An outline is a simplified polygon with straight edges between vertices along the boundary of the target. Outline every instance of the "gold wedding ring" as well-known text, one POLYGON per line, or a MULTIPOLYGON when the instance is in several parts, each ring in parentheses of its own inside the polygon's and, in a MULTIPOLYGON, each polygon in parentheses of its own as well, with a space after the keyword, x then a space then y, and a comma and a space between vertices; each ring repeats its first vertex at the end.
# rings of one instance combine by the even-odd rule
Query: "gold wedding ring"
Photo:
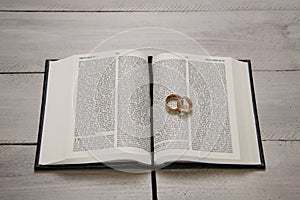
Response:
POLYGON ((192 111, 193 104, 192 103, 191 99, 185 96, 183 97, 177 101, 178 109, 181 113, 188 113, 192 111), (185 105, 184 102, 186 101, 188 105, 185 105))
POLYGON ((165 103, 165 107, 168 113, 173 114, 179 114, 180 112, 178 108, 178 100, 181 99, 181 96, 180 96, 176 94, 171 94, 166 98, 165 103), (177 107, 174 108, 169 105, 169 102, 172 100, 176 100, 177 102, 177 107))
POLYGON ((165 103, 165 107, 168 113, 173 114, 186 114, 192 111, 193 104, 192 103, 191 99, 185 96, 183 97, 179 96, 181 95, 175 94, 171 94, 166 98, 165 103), (177 102, 177 107, 174 108, 169 105, 169 102, 172 100, 176 100, 177 102), (185 103, 186 101, 187 105, 185 103))

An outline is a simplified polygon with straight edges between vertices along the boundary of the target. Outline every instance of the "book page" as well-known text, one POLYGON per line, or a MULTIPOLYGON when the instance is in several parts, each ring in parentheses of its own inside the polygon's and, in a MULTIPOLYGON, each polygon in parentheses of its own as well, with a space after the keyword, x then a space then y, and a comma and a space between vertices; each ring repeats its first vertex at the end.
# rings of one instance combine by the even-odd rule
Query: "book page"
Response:
POLYGON ((254 103, 252 99, 251 83, 249 75, 251 72, 247 62, 242 62, 232 58, 232 75, 235 94, 235 103, 238 127, 240 148, 241 158, 240 162, 244 164, 261 164, 262 162, 260 155, 261 151, 259 148, 258 133, 257 133, 255 117, 254 112, 254 103))
POLYGON ((190 157, 196 157, 199 162, 204 158, 217 159, 239 159, 239 146, 234 108, 228 106, 234 102, 229 101, 232 92, 232 88, 228 87, 228 83, 226 71, 231 60, 223 58, 213 58, 190 55, 185 54, 181 57, 169 54, 164 54, 157 57, 153 65, 154 83, 155 90, 164 90, 154 94, 154 99, 161 104, 160 109, 155 110, 154 117, 159 116, 165 116, 164 127, 160 129, 155 129, 155 158, 157 163, 176 161, 190 157), (183 96, 187 96, 193 101, 193 112, 185 116, 170 115, 164 108, 165 99, 170 93, 175 93, 183 96), (176 135, 171 139, 167 132, 172 132, 176 135))
POLYGON ((76 92, 74 95, 74 108, 75 118, 74 141, 72 150, 75 152, 86 151, 99 149, 110 148, 114 147, 114 135, 115 113, 114 105, 115 97, 115 75, 116 67, 115 56, 111 55, 110 57, 102 58, 94 58, 88 59, 84 57, 79 58, 78 78, 75 87, 76 92))
POLYGON ((100 161, 104 161, 108 158, 113 159, 120 159, 124 160, 133 158, 133 154, 137 154, 136 159, 144 163, 150 161, 150 156, 145 156, 150 150, 149 127, 150 119, 149 112, 150 108, 149 93, 149 79, 147 58, 138 53, 121 54, 117 52, 112 57, 98 58, 84 58, 79 61, 79 66, 76 97, 75 122, 73 152, 78 156, 80 152, 90 152, 94 158, 100 161), (118 158, 113 156, 118 154, 118 158))
POLYGON ((77 64, 77 56, 72 56, 62 60, 49 62, 50 67, 48 73, 48 79, 44 86, 47 88, 44 115, 40 152, 39 164, 51 164, 63 160, 67 157, 68 151, 72 148, 68 146, 69 142, 69 136, 72 132, 72 122, 73 124, 72 115, 72 105, 73 91, 72 89, 74 84, 73 84, 76 79, 76 72, 74 68, 77 64))
POLYGON ((49 70, 48 90, 45 117, 45 125, 42 139, 41 164, 67 164, 101 162, 121 160, 133 160, 148 164, 150 163, 150 141, 149 137, 150 133, 149 123, 150 119, 145 109, 150 110, 149 87, 149 80, 147 57, 138 52, 131 52, 121 51, 107 52, 90 55, 79 55, 57 61, 51 63, 49 70), (148 137, 144 137, 147 133, 148 137))
POLYGON ((186 117, 178 115, 173 115, 166 112, 165 107, 165 101, 166 97, 170 94, 179 94, 182 96, 188 96, 187 90, 186 77, 185 60, 178 58, 172 58, 174 59, 169 59, 157 61, 154 60, 152 67, 153 71, 153 79, 154 83, 153 90, 153 114, 154 144, 155 156, 159 152, 170 149, 182 149, 184 150, 189 149, 189 121, 186 117))
POLYGON ((131 55, 127 55, 125 56, 120 56, 118 61, 117 88, 117 95, 118 95, 116 104, 117 114, 117 124, 114 126, 117 130, 117 137, 115 143, 115 147, 134 147, 143 149, 148 152, 150 152, 150 108, 149 73, 147 57, 143 58, 131 55))

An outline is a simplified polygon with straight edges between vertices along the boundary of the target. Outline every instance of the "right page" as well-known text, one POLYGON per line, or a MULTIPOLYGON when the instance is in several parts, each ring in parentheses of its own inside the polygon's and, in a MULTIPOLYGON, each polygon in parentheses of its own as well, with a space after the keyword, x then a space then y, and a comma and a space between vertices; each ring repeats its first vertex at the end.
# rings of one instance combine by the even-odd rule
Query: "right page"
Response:
POLYGON ((260 162, 257 145, 255 125, 252 109, 248 67, 230 58, 201 56, 186 54, 171 54, 167 53, 156 56, 153 63, 154 92, 153 96, 154 102, 154 122, 155 160, 156 164, 161 164, 165 162, 183 162, 187 161, 196 162, 231 164, 256 164, 260 162), (164 108, 166 97, 172 93, 178 94, 181 96, 188 96, 193 102, 193 112, 185 115, 173 115, 167 112, 164 108))

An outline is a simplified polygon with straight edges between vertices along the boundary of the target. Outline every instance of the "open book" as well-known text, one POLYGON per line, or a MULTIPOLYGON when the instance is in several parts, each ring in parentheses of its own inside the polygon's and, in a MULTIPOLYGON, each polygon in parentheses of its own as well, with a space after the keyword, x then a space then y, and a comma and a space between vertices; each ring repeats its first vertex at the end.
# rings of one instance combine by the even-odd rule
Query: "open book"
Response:
POLYGON ((104 167, 106 163, 115 163, 119 165, 133 163, 144 166, 163 165, 167 163, 173 163, 168 167, 193 167, 204 164, 216 164, 228 166, 265 167, 257 117, 250 61, 240 61, 227 57, 219 57, 203 56, 179 53, 166 53, 150 56, 141 51, 120 50, 116 51, 85 55, 76 55, 56 61, 47 60, 46 65, 38 144, 35 169, 68 168, 89 166, 104 167), (189 97, 193 103, 193 112, 183 115, 172 115, 165 110, 165 99, 170 94, 178 94, 189 97))

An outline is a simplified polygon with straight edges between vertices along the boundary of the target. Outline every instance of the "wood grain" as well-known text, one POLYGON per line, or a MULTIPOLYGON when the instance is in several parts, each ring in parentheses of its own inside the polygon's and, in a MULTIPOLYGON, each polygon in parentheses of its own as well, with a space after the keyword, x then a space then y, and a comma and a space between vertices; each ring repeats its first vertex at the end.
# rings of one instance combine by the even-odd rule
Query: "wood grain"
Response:
POLYGON ((267 165, 266 171, 243 169, 197 169, 189 170, 185 169, 167 170, 160 170, 157 174, 158 197, 160 200, 177 199, 293 199, 298 200, 300 195, 299 191, 300 185, 300 142, 298 141, 279 142, 279 141, 268 142, 264 141, 263 145, 265 153, 267 165))
MULTIPOLYGON (((0 72, 41 72, 44 68, 44 60, 50 58, 63 58, 75 54, 88 53, 101 42, 111 36, 120 32, 134 28, 151 27, 162 27, 177 30, 195 39, 210 55, 227 56, 243 59, 252 59, 254 70, 300 70, 300 11, 252 11, 250 12, 188 12, 178 13, 174 12, 162 13, 70 13, 43 12, 39 13, 25 12, 0 13, 0 72)), ((168 47, 176 47, 176 50, 184 49, 188 46, 186 41, 172 37, 163 37, 163 40, 159 40, 157 34, 152 37, 126 37, 122 40, 111 45, 106 42, 101 50, 120 48, 135 48, 141 44, 152 46, 155 42, 168 47)), ((190 47, 190 52, 199 52, 195 44, 190 47)))
POLYGON ((255 72, 253 73, 258 110, 260 126, 261 127, 262 137, 265 140, 300 140, 300 81, 300 71, 295 72, 292 71, 288 72, 255 72))
MULTIPOLYGON (((241 59, 252 59, 253 70, 264 70, 254 72, 255 87, 264 149, 268 169, 264 171, 255 170, 211 169, 177 170, 161 170, 157 174, 158 198, 163 199, 299 199, 300 178, 300 111, 300 0, 230 0, 112 0, 88 0, 84 1, 76 0, 28 0, 24 1, 14 0, 2 0, 0 5, 0 199, 152 199, 150 174, 129 174, 111 170, 79 170, 53 171, 34 173, 33 168, 36 145, 27 145, 36 143, 42 90, 43 74, 21 74, 25 72, 43 72, 45 58, 62 58, 75 54, 90 52, 96 45, 114 34, 134 28, 151 27, 161 27, 177 30, 195 39, 210 55, 229 56, 241 59)), ((155 35, 146 39, 137 37, 127 37, 119 43, 104 45, 103 50, 111 48, 134 48, 134 44, 143 43, 150 45, 157 43, 184 49, 187 45, 186 41, 171 36, 160 40, 155 35)), ((194 46, 189 49, 194 52, 199 52, 194 46)))
POLYGON ((24 1, 10 0, 2 0, 1 3, 0 10, 11 10, 34 11, 105 11, 103 12, 112 11, 144 11, 167 12, 174 11, 178 12, 203 11, 233 11, 266 10, 293 10, 300 9, 300 4, 298 0, 287 0, 283 1, 279 0, 266 0, 262 1, 256 0, 232 0, 230 1, 224 0, 166 0, 162 1, 158 0, 119 0, 115 1, 107 0, 103 0, 99 1, 95 0, 85 0, 87 1, 74 0, 70 1, 66 0, 45 0, 41 1, 31 0, 24 1))
POLYGON ((0 122, 0 143, 15 143, 30 142, 28 143, 36 142, 37 138, 37 135, 41 102, 42 90, 43 74, 11 75, 5 75, 1 74, 0 77, 0 122))
MULTIPOLYGON (((263 140, 300 140, 300 128, 299 124, 300 118, 300 81, 300 71, 294 72, 284 72, 254 71, 254 78, 258 111, 262 135, 263 140)), ((29 74, 22 74, 14 75, 2 74, 0 77, 0 114, 0 143, 32 143, 36 142, 38 129, 39 117, 42 89, 43 74, 37 74, 33 75, 29 74)))
MULTIPOLYGON (((27 144, 36 143, 42 90, 43 74, 8 74, 12 72, 43 72, 45 58, 62 58, 75 54, 90 52, 96 45, 114 34, 134 28, 151 27, 161 27, 177 30, 195 39, 210 55, 229 56, 241 59, 252 59, 253 70, 264 70, 254 72, 255 87, 264 149, 267 165, 267 170, 202 169, 186 170, 162 170, 157 173, 158 196, 160 200, 169 199, 299 199, 300 178, 300 111, 300 0, 294 0, 230 0, 163 0, 104 0, 100 1, 94 0, 45 0, 41 1, 33 0, 20 1, 16 0, 2 0, 0 5, 0 199, 152 199, 150 174, 129 174, 111 170, 79 170, 53 171, 34 173, 33 168, 36 146, 27 144)), ((143 42, 150 46, 154 43, 158 43, 184 49, 187 45, 186 41, 170 36, 159 41, 155 36, 147 38, 127 37, 112 48, 133 48, 135 44, 143 42)), ((109 49, 113 45, 105 44, 103 50, 109 49)), ((198 52, 194 45, 190 51, 198 52)))
POLYGON ((35 146, 2 146, 0 148, 0 196, 4 199, 38 199, 36 200, 45 199, 75 199, 148 199, 152 199, 151 194, 151 185, 150 174, 146 173, 142 174, 125 173, 114 170, 73 170, 57 171, 35 172, 34 173, 33 166, 35 155, 35 146))

